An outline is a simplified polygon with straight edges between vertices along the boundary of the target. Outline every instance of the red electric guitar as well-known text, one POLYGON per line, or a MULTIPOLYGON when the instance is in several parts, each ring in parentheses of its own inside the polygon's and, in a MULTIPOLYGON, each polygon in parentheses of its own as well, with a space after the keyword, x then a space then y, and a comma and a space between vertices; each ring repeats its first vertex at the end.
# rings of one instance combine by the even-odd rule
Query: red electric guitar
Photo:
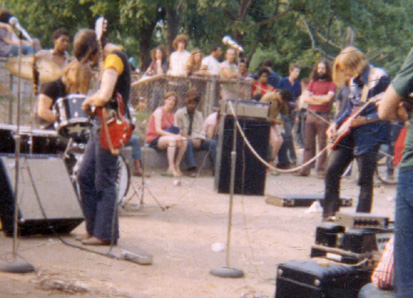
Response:
POLYGON ((333 141, 331 145, 330 144, 330 149, 334 150, 338 145, 342 139, 350 133, 352 127, 350 126, 351 122, 355 119, 372 104, 374 104, 379 101, 382 97, 384 93, 380 93, 373 97, 361 107, 354 111, 342 124, 337 131, 334 137, 333 136, 333 141))
MULTIPOLYGON (((124 114, 124 103, 121 94, 116 93, 115 97, 111 99, 105 107, 97 107, 96 111, 102 122, 100 138, 100 142, 103 148, 107 150, 111 150, 112 154, 118 154, 119 150, 118 149, 126 144, 130 139, 132 135, 133 127, 130 121, 124 114)), ((106 30, 107 22, 103 17, 99 17, 96 21, 95 28, 97 39, 99 44, 100 56, 99 67, 101 74, 103 71, 103 51, 101 41, 103 34, 106 30)))

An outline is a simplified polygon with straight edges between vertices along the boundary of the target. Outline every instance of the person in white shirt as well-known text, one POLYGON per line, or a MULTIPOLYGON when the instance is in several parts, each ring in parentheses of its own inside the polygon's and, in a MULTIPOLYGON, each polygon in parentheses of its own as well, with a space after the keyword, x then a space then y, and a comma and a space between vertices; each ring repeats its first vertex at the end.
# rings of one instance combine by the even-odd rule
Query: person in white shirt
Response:
POLYGON ((239 89, 236 84, 235 80, 240 78, 238 67, 236 63, 236 53, 237 55, 236 49, 230 48, 226 50, 225 60, 220 65, 220 75, 221 79, 230 80, 234 80, 234 82, 229 82, 221 83, 221 98, 224 100, 237 98, 239 93, 239 89))
POLYGON ((173 47, 176 51, 173 52, 170 56, 169 69, 167 74, 173 76, 188 76, 185 68, 186 62, 190 56, 190 52, 186 50, 189 40, 187 35, 181 34, 176 37, 173 42, 173 47))
POLYGON ((206 56, 202 61, 202 66, 206 66, 206 70, 213 76, 219 76, 220 74, 220 63, 218 59, 221 57, 222 53, 222 48, 217 45, 213 45, 211 48, 210 55, 206 56))

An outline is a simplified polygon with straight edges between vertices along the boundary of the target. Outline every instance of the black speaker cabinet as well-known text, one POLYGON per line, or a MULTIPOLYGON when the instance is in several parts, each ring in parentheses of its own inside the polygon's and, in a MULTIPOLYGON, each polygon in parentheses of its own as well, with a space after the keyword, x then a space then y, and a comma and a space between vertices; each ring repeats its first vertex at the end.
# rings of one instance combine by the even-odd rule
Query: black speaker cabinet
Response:
MULTIPOLYGON (((260 162, 248 147, 238 130, 237 129, 236 146, 236 161, 234 191, 235 194, 255 195, 264 195, 266 176, 266 166, 260 162)), ((224 116, 220 122, 220 135, 218 143, 218 150, 215 173, 215 189, 220 193, 230 193, 231 155, 233 144, 234 117, 230 116, 224 116)), ((265 119, 247 118, 238 118, 239 122, 244 132, 247 139, 259 156, 266 160, 269 143, 269 136, 270 122, 265 119)))
MULTIPOLYGON (((18 213, 18 232, 21 236, 37 234, 69 233, 71 231, 82 222, 84 218, 80 205, 66 169, 64 162, 61 158, 36 155, 22 155, 19 159, 19 177, 17 201, 19 206, 18 213)), ((16 196, 15 191, 15 174, 16 164, 14 155, 0 156, 0 216, 4 232, 8 237, 13 235, 14 210, 16 196)))

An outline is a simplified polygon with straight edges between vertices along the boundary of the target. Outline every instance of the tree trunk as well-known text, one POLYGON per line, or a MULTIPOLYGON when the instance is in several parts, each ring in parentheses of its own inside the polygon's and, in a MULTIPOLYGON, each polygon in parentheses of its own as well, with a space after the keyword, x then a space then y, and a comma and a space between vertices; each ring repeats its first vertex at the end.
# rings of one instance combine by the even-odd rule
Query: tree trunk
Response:
POLYGON ((139 61, 139 65, 142 72, 144 72, 149 66, 151 62, 150 50, 152 37, 156 24, 156 20, 154 20, 154 21, 148 24, 143 28, 140 31, 141 35, 139 43, 140 47, 139 61))
POLYGON ((166 47, 167 51, 170 55, 174 50, 172 46, 173 41, 177 35, 179 30, 179 16, 175 8, 171 7, 166 9, 167 29, 166 38, 167 36, 167 43, 166 47))

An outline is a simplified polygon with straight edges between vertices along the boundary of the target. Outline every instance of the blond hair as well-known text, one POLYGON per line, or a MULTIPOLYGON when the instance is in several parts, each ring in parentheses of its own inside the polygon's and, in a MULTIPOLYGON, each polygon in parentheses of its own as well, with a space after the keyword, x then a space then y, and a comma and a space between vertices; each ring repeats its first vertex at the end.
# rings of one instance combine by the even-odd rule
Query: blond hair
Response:
POLYGON ((344 72, 345 69, 348 72, 352 73, 353 77, 357 77, 361 75, 365 70, 368 64, 367 58, 360 50, 356 48, 351 46, 352 47, 347 47, 341 51, 339 55, 335 58, 333 68, 333 80, 335 84, 339 87, 344 86, 346 82, 346 78, 344 72))

